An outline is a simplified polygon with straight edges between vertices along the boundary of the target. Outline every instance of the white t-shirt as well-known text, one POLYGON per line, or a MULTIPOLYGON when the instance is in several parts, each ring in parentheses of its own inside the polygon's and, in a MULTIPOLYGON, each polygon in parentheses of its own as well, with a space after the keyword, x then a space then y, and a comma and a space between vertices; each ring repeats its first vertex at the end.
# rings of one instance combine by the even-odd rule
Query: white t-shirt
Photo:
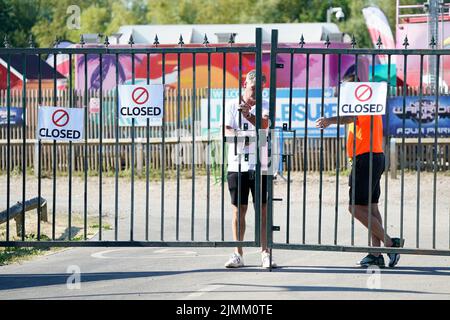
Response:
MULTIPOLYGON (((239 172, 239 159, 240 157, 241 168, 241 172, 246 172, 250 170, 255 170, 256 166, 256 137, 255 126, 244 117, 238 109, 239 105, 237 100, 234 99, 225 103, 225 126, 231 127, 233 129, 239 130, 238 137, 237 146, 235 149, 235 143, 232 141, 227 142, 228 148, 228 172, 239 172), (250 141, 248 145, 245 144, 244 136, 248 136, 250 141), (239 118, 241 115, 241 128, 239 128, 239 118), (244 125, 247 124, 247 130, 244 132, 244 125), (245 161, 246 157, 245 154, 248 154, 248 160, 245 161)), ((261 170, 267 170, 267 144, 262 141, 260 141, 261 146, 260 150, 261 170)), ((264 100, 262 102, 262 117, 269 116, 269 105, 268 101, 264 100)), ((253 106, 249 112, 256 116, 256 106, 253 106)), ((228 139, 233 139, 233 137, 225 137, 228 139)), ((263 136, 267 137, 267 133, 263 136)))

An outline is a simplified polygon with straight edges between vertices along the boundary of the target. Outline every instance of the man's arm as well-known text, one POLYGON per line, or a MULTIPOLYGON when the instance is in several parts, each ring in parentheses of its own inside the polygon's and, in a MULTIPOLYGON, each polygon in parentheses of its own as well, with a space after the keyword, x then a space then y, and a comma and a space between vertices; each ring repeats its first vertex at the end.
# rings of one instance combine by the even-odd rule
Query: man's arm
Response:
MULTIPOLYGON (((338 121, 338 117, 331 117, 329 118, 320 118, 316 120, 316 127, 324 129, 333 124, 337 124, 338 121)), ((356 116, 342 116, 340 117, 339 118, 339 124, 348 124, 352 123, 356 120, 356 116)))
POLYGON ((234 129, 230 126, 226 125, 225 128, 225 136, 228 137, 232 137, 236 136, 236 130, 234 129))
MULTIPOLYGON (((243 117, 247 119, 252 125, 256 127, 256 116, 250 112, 251 107, 244 102, 240 104, 240 113, 241 111, 243 117)), ((263 109, 263 114, 261 124, 261 128, 266 130, 269 126, 269 118, 268 111, 265 113, 263 109)))

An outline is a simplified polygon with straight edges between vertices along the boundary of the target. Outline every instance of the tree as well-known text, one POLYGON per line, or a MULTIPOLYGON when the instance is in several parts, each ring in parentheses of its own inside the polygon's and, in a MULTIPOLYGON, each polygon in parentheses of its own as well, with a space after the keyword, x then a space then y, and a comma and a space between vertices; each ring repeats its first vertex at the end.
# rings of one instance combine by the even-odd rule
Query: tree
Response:
POLYGON ((28 46, 29 38, 31 34, 30 30, 36 22, 38 18, 35 13, 40 11, 42 5, 42 1, 28 0, 0 0, 0 35, 2 43, 6 34, 9 38, 9 41, 12 46, 19 47, 23 47, 28 46))
POLYGON ((121 25, 129 24, 142 23, 145 21, 146 3, 142 0, 127 1, 123 0, 97 0, 93 1, 85 0, 45 0, 46 5, 41 11, 39 20, 32 29, 39 45, 44 47, 51 46, 56 38, 65 39, 75 42, 79 42, 81 35, 87 33, 108 35, 117 31, 121 25), (68 7, 72 5, 77 5, 80 9, 80 29, 71 28, 67 25, 67 21, 70 17, 71 13, 67 13, 68 7))

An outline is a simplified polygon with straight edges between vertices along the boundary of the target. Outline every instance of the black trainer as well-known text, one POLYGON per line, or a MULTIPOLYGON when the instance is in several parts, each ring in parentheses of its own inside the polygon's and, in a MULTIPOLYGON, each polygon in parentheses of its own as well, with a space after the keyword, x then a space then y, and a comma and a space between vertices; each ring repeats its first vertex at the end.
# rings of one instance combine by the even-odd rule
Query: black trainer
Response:
POLYGON ((357 263, 361 266, 364 267, 368 267, 373 265, 381 268, 385 267, 385 263, 383 255, 375 256, 371 254, 369 254, 357 263))
MULTIPOLYGON (((400 254, 398 253, 388 253, 389 261, 389 267, 395 267, 397 264, 400 258, 400 254)), ((399 247, 399 248, 404 246, 404 239, 396 238, 391 238, 393 245, 392 247, 399 247)))

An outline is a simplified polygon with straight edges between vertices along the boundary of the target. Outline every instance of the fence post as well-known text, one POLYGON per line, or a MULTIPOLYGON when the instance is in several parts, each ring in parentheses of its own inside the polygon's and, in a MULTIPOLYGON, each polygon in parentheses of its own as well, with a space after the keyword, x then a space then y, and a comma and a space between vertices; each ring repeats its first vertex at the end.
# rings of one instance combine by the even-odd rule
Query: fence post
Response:
POLYGON ((389 160, 390 166, 390 170, 392 180, 397 178, 397 154, 396 143, 395 138, 390 138, 390 162, 389 160))
POLYGON ((37 178, 39 174, 38 170, 39 166, 39 141, 37 138, 34 144, 34 148, 33 163, 33 168, 34 176, 37 178))

